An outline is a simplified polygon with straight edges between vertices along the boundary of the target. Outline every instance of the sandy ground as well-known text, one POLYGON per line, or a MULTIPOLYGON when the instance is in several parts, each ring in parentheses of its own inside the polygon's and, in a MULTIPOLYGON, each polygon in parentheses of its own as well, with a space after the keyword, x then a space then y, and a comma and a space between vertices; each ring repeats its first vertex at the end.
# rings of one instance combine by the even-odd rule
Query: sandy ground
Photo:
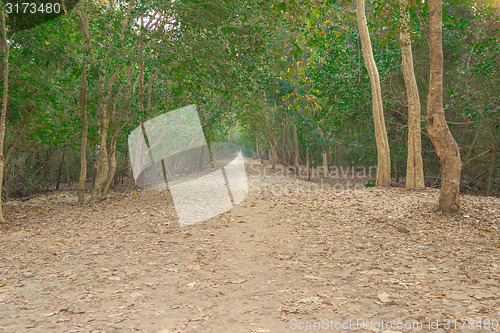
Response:
POLYGON ((240 205, 218 217, 183 228, 178 228, 172 202, 164 191, 146 190, 110 194, 108 199, 98 203, 78 205, 74 193, 67 192, 36 197, 24 202, 10 201, 5 204, 6 215, 12 221, 0 226, 0 332, 343 332, 490 332, 500 330, 500 199, 469 196, 462 197, 462 214, 446 216, 436 211, 438 190, 430 189, 414 192, 398 188, 336 189, 295 179, 289 174, 274 174, 254 160, 247 160, 251 192, 240 205))

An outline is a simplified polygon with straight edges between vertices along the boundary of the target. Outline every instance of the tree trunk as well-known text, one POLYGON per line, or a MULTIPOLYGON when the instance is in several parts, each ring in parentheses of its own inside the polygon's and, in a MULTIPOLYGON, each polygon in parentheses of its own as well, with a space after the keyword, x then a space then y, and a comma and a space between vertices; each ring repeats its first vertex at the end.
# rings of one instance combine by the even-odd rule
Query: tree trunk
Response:
POLYGON ((109 156, 109 164, 108 173, 104 187, 103 191, 104 195, 109 191, 112 182, 115 175, 117 166, 116 155, 115 150, 116 152, 116 143, 114 143, 115 147, 111 147, 111 150, 109 156))
MULTIPOLYGON (((329 173, 328 158, 328 154, 327 150, 324 150, 322 153, 322 163, 324 175, 326 177, 329 173)), ((324 134, 320 126, 317 126, 319 134, 322 139, 324 138, 324 134)))
MULTIPOLYGON (((310 156, 308 146, 306 141, 306 163, 307 177, 309 182, 311 178, 310 167, 310 156)), ((298 171, 300 175, 300 170, 298 170, 298 171)))
POLYGON ((497 142, 495 132, 491 130, 491 127, 488 127, 491 138, 492 149, 491 162, 489 170, 488 180, 487 187, 487 192, 486 192, 488 196, 492 196, 493 195, 493 191, 495 180, 495 176, 496 170, 498 166, 497 164, 498 162, 498 151, 500 147, 498 145, 497 147, 497 142))
POLYGON ((497 163, 498 157, 498 149, 496 149, 492 152, 490 168, 489 171, 487 189, 487 193, 488 197, 493 195, 493 191, 495 179, 495 174, 497 166, 498 167, 497 163))
POLYGON ((0 13, 1 18, 0 19, 1 38, 0 43, 4 53, 3 64, 3 92, 1 101, 0 128, 0 222, 5 222, 3 214, 1 196, 2 198, 2 190, 4 174, 4 143, 6 128, 6 118, 8 98, 8 89, 9 85, 8 81, 9 75, 9 54, 10 46, 7 37, 6 16, 3 10, 0 13))
POLYGON ((400 39, 401 40, 402 68, 407 93, 408 105, 408 149, 406 179, 406 188, 413 190, 423 189, 425 187, 422 156, 421 149, 421 128, 420 123, 421 111, 419 95, 414 69, 411 43, 409 33, 409 13, 404 0, 401 0, 402 12, 400 39))
POLYGON ((293 122, 293 129, 294 149, 294 160, 293 162, 295 167, 298 173, 300 170, 299 150, 298 136, 297 129, 296 118, 294 115, 293 122))
POLYGON ((443 106, 443 60, 442 37, 442 0, 429 0, 430 26, 429 46, 430 52, 430 69, 429 92, 427 106, 427 110, 428 132, 437 154, 440 160, 441 168, 441 189, 439 197, 439 205, 440 209, 446 212, 456 212, 460 210, 460 200, 459 191, 462 163, 458 146, 450 131, 446 121, 443 106))
POLYGON ((265 149, 262 145, 263 143, 262 139, 260 143, 261 155, 261 163, 264 164, 264 160, 266 157, 265 149))
POLYGON ((390 153, 384 116, 381 91, 379 73, 375 63, 372 49, 365 11, 364 0, 357 0, 356 16, 362 45, 362 51, 365 64, 370 78, 372 93, 373 114, 377 152, 377 175, 376 186, 390 187, 391 173, 390 153))
POLYGON ((277 169, 276 168, 277 160, 276 155, 276 150, 274 146, 274 145, 271 144, 270 152, 271 164, 273 170, 277 169))
POLYGON ((256 159, 260 159, 259 143, 259 141, 256 137, 256 144, 255 157, 256 159))
POLYGON ((395 180, 396 184, 399 183, 399 176, 400 176, 398 163, 399 155, 397 151, 396 152, 394 155, 394 172, 395 180))
POLYGON ((66 149, 64 149, 62 153, 62 155, 59 167, 58 172, 56 183, 56 190, 59 190, 61 175, 62 175, 62 171, 64 163, 66 151, 66 149))
POLYGON ((290 165, 290 154, 287 152, 289 151, 288 146, 288 125, 287 118, 286 115, 284 120, 283 127, 283 143, 282 147, 283 155, 283 160, 285 165, 290 165))
POLYGON ((87 174, 87 162, 86 155, 88 136, 88 131, 87 106, 87 92, 86 69, 86 63, 84 55, 82 65, 81 81, 80 94, 80 113, 82 125, 82 133, 80 147, 80 170, 78 190, 78 202, 82 204, 85 200, 85 186, 87 174))
POLYGON ((109 170, 109 157, 107 149, 107 134, 109 126, 109 120, 107 117, 103 116, 101 120, 101 125, 100 142, 98 162, 95 182, 92 197, 93 200, 98 200, 103 199, 105 195, 104 191, 109 170))
POLYGON ((274 170, 276 167, 278 157, 277 152, 278 149, 276 141, 272 132, 271 124, 270 123, 269 116, 266 110, 264 109, 266 124, 266 131, 268 135, 270 142, 271 159, 272 169, 274 170))

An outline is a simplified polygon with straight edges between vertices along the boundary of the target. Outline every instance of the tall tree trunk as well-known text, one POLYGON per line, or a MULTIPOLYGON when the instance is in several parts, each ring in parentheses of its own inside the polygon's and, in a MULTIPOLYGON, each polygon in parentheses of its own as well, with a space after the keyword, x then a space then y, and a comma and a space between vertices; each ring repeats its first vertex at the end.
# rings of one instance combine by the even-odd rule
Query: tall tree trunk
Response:
POLYGON ((285 117, 283 125, 283 146, 282 144, 283 158, 284 164, 288 166, 291 164, 290 161, 290 156, 288 146, 288 124, 287 117, 285 114, 285 117))
POLYGON ((109 126, 113 114, 109 106, 114 82, 116 78, 118 69, 116 69, 111 76, 104 89, 100 93, 100 98, 99 105, 101 126, 100 127, 100 141, 98 161, 96 177, 92 194, 92 200, 99 200, 104 198, 106 194, 105 190, 109 169, 109 156, 107 147, 107 143, 109 126))
POLYGON ((487 193, 488 197, 493 195, 493 190, 494 186, 496 169, 497 169, 498 165, 498 148, 492 152, 491 161, 488 178, 487 189, 487 193))
POLYGON ((109 119, 106 117, 102 117, 101 122, 100 144, 97 169, 95 182, 92 197, 93 200, 99 200, 104 198, 105 194, 105 186, 109 170, 109 157, 107 147, 107 137, 109 125, 109 119))
POLYGON ((271 165, 273 170, 277 169, 276 168, 277 160, 276 154, 277 155, 275 146, 271 144, 270 151, 271 165))
POLYGON ((492 196, 493 195, 493 191, 495 180, 495 176, 496 170, 498 166, 498 153, 500 146, 497 145, 496 135, 495 135, 493 129, 492 131, 490 126, 488 127, 492 142, 491 140, 492 148, 491 163, 490 165, 488 179, 487 188, 487 192, 486 192, 488 196, 492 196))
POLYGON ((408 151, 407 160, 406 183, 406 188, 414 190, 425 188, 422 156, 421 149, 421 128, 420 124, 421 110, 418 88, 415 76, 411 43, 409 33, 409 12, 404 0, 401 0, 402 11, 400 38, 401 42, 402 64, 402 69, 407 92, 408 106, 408 151))
POLYGON ((297 171, 295 172, 299 172, 300 170, 299 150, 298 136, 296 120, 296 116, 294 116, 293 119, 293 129, 294 149, 294 160, 293 162, 295 167, 297 171))
POLYGON ((1 101, 0 128, 0 222, 5 222, 3 214, 2 203, 1 199, 2 195, 2 190, 4 174, 4 143, 6 128, 6 118, 8 98, 8 89, 9 85, 8 81, 9 75, 9 54, 10 46, 7 37, 6 17, 5 12, 1 9, 0 16, 0 24, 1 34, 0 47, 3 48, 4 55, 2 67, 3 67, 3 92, 1 101))
POLYGON ((103 191, 104 195, 109 191, 112 181, 115 175, 117 166, 116 155, 116 147, 118 135, 119 131, 117 130, 112 140, 109 156, 109 165, 107 177, 105 182, 103 191))
POLYGON ((375 131, 375 135, 377 150, 377 175, 376 186, 390 187, 391 173, 390 153, 384 116, 381 91, 379 73, 374 59, 366 17, 364 0, 357 0, 356 16, 362 45, 362 51, 365 64, 370 78, 372 93, 373 115, 375 131))
MULTIPOLYGON (((326 176, 329 174, 328 157, 328 151, 326 150, 325 149, 322 153, 322 163, 324 175, 326 176)), ((319 134, 322 139, 324 138, 324 134, 320 126, 317 126, 319 134)))
MULTIPOLYGON (((309 182, 311 178, 310 165, 310 156, 308 146, 306 141, 306 162, 307 178, 309 182)), ((300 174, 300 170, 298 170, 298 174, 300 174)))
POLYGON ((256 139, 256 146, 255 157, 256 159, 260 159, 259 143, 259 141, 257 137, 256 139))
POLYGON ((88 136, 88 130, 87 105, 87 91, 86 70, 86 66, 85 55, 84 55, 82 63, 81 83, 80 92, 80 113, 82 125, 82 133, 80 145, 80 169, 78 191, 78 202, 83 203, 85 200, 85 186, 87 175, 87 160, 86 155, 88 136))
POLYGON ((429 7, 430 19, 429 38, 430 60, 430 69, 429 92, 427 106, 427 112, 428 132, 437 154, 440 160, 441 168, 441 189, 439 197, 439 206, 441 210, 448 212, 456 212, 460 210, 460 199, 459 192, 462 163, 458 146, 450 131, 446 121, 443 106, 443 60, 442 37, 442 0, 429 0, 429 7))
POLYGON ((394 170, 395 182, 398 183, 399 183, 399 176, 400 176, 398 163, 399 155, 397 151, 396 152, 394 155, 394 170))

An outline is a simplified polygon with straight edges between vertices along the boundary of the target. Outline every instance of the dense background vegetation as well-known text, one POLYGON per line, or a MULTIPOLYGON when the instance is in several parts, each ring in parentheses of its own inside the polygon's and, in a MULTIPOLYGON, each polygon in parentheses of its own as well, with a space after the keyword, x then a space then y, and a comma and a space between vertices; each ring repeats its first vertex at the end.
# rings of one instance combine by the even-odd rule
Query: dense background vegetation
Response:
MULTIPOLYGON (((238 143, 248 156, 271 158, 270 150, 273 145, 277 148, 277 161, 292 166, 297 155, 302 166, 309 156, 311 166, 321 166, 326 152, 329 165, 377 165, 371 106, 370 81, 364 65, 352 2, 312 0, 269 1, 181 0, 172 1, 138 0, 129 2, 82 1, 68 14, 31 29, 7 34, 11 45, 5 152, 5 177, 2 196, 17 197, 59 188, 62 183, 75 183, 79 180, 83 109, 88 122, 88 143, 85 148, 88 181, 95 181, 98 154, 112 164, 116 159, 116 169, 109 168, 109 176, 116 179, 130 174, 127 141, 128 134, 144 120, 185 105, 197 104, 208 141, 232 140, 238 143), (103 141, 107 149, 103 156, 103 141)), ((447 121, 460 148, 464 167, 462 173, 462 190, 480 194, 499 195, 498 164, 500 111, 500 10, 496 1, 451 0, 443 4, 444 102, 447 121)), ((380 75, 394 182, 405 176, 407 144, 407 99, 401 64, 399 10, 392 1, 367 1, 367 13, 375 58, 380 75)), ((429 53, 425 33, 417 14, 428 20, 427 1, 418 1, 411 11, 410 26, 416 74, 423 114, 425 114, 429 75, 429 53)), ((422 145, 426 186, 439 186, 440 164, 426 131, 426 120, 422 115, 422 145)))

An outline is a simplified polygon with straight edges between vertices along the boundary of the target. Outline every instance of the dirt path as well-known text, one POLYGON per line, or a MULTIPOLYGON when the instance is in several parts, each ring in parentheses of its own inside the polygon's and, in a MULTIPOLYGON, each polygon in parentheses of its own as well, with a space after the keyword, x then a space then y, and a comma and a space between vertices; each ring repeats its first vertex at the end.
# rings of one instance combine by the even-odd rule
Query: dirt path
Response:
POLYGON ((314 187, 309 183, 278 175, 263 177, 263 168, 250 160, 250 194, 241 205, 219 217, 180 229, 174 228, 175 212, 163 193, 151 190, 122 194, 113 193, 104 202, 80 207, 72 194, 41 196, 26 202, 7 202, 6 213, 15 221, 1 227, 0 251, 0 332, 292 332, 296 331, 347 332, 489 332, 500 320, 500 199, 463 196, 463 214, 459 216, 444 216, 435 211, 438 191, 429 189, 412 192, 396 188, 388 189, 336 190, 314 187), (475 328, 468 329, 473 319, 475 328))

